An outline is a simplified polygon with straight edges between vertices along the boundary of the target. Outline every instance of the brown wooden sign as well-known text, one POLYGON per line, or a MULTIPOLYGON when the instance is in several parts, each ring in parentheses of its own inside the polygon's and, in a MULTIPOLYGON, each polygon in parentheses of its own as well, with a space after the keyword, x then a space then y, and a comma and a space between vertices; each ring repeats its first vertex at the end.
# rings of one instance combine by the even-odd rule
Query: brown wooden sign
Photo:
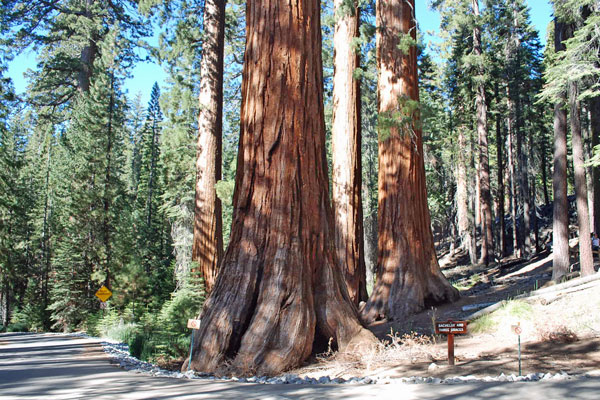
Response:
POLYGON ((445 322, 436 322, 435 327, 436 334, 467 334, 467 321, 453 321, 449 320, 445 322))
POLYGON ((448 341, 448 361, 449 365, 455 365, 454 354, 454 334, 467 334, 467 321, 455 321, 449 320, 445 322, 436 322, 435 327, 436 334, 446 334, 448 341))

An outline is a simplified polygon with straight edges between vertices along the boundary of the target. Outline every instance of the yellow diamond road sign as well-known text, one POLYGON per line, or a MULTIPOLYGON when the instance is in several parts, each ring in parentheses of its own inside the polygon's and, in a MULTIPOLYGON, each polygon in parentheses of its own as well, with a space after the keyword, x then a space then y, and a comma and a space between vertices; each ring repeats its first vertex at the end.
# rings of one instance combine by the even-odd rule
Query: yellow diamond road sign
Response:
POLYGON ((104 302, 109 298, 112 296, 112 292, 107 288, 103 285, 95 294, 95 296, 99 298, 102 302, 104 302))

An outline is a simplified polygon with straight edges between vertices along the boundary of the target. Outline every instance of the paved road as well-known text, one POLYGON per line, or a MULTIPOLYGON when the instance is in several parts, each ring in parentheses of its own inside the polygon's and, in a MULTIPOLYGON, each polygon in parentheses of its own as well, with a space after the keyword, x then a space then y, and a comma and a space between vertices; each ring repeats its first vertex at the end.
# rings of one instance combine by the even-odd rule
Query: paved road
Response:
POLYGON ((476 383, 449 385, 409 384, 373 385, 267 385, 151 377, 124 371, 111 364, 96 340, 57 335, 29 334, 0 334, 0 399, 186 399, 370 399, 467 399, 472 400, 495 399, 573 399, 600 400, 600 379, 578 379, 559 381, 504 383, 476 383))

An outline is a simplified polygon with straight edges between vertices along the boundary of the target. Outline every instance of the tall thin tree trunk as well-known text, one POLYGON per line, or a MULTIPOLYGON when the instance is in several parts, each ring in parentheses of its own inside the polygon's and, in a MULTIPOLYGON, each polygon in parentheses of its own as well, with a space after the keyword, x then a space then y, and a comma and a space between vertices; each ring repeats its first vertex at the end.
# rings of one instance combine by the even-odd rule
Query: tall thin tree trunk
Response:
MULTIPOLYGON (((544 204, 546 205, 550 203, 549 195, 548 190, 548 179, 547 174, 548 168, 546 154, 547 156, 546 139, 542 139, 540 142, 541 173, 542 177, 542 185, 544 200, 544 204)), ((542 129, 540 126, 540 130, 542 129)))
POLYGON ((110 289, 111 287, 111 277, 112 249, 111 235, 112 229, 111 222, 110 209, 112 204, 111 187, 112 189, 111 179, 112 158, 113 136, 113 121, 112 123, 114 108, 114 73, 111 73, 110 90, 110 95, 108 107, 107 140, 106 155, 105 153, 106 160, 105 179, 103 191, 103 239, 105 250, 105 278, 104 285, 110 289))
POLYGON ((366 282, 366 271, 364 255, 363 220, 361 192, 362 181, 361 148, 361 113, 360 80, 354 78, 354 72, 360 65, 359 52, 353 45, 359 36, 359 23, 360 11, 356 0, 351 8, 342 0, 334 0, 334 11, 337 18, 333 39, 334 43, 334 57, 332 139, 332 201, 335 225, 335 242, 336 252, 341 264, 350 298, 356 305, 367 299, 366 282))
POLYGON ((517 226, 518 220, 517 214, 518 210, 518 206, 516 188, 516 165, 514 153, 514 114, 514 104, 510 97, 510 92, 507 88, 508 117, 507 115, 507 146, 509 171, 509 177, 510 183, 509 187, 510 209, 512 229, 513 254, 517 256, 521 255, 519 251, 519 231, 517 226))
MULTIPOLYGON (((600 235, 600 166, 594 166, 592 169, 593 213, 593 231, 599 235, 600 235)), ((592 147, 600 146, 600 95, 589 100, 591 135, 591 141, 592 147)))
POLYGON ((477 154, 475 136, 473 132, 470 132, 469 139, 470 149, 469 153, 470 165, 470 169, 472 172, 469 177, 469 186, 475 190, 469 191, 469 216, 471 232, 471 240, 469 244, 469 249, 470 261, 473 265, 477 264, 477 221, 479 198, 478 187, 477 182, 479 181, 478 176, 479 176, 477 167, 476 169, 475 155, 477 154))
POLYGON ((528 178, 529 173, 527 160, 524 148, 524 139, 523 126, 521 112, 521 100, 519 95, 516 101, 516 121, 517 121, 515 133, 516 133, 516 150, 519 163, 518 173, 519 173, 519 197, 523 210, 523 227, 520 233, 521 235, 519 242, 521 246, 521 253, 524 257, 529 258, 531 250, 531 239, 530 235, 531 231, 530 212, 529 185, 528 178))
MULTIPOLYGON (((496 116, 496 139, 497 161, 497 169, 498 205, 498 219, 499 225, 498 229, 499 233, 499 252, 502 259, 506 254, 506 239, 505 214, 505 201, 504 168, 503 151, 504 143, 501 126, 501 114, 499 111, 496 116)), ((496 83, 495 93, 496 101, 499 100, 498 86, 496 83)))
MULTIPOLYGON (((569 272, 568 217, 567 178, 567 110, 564 108, 566 95, 565 95, 555 104, 554 113, 554 159, 553 182, 554 203, 553 204, 553 269, 552 280, 558 281, 569 272)), ((555 19, 555 33, 554 40, 556 52, 563 51, 565 47, 561 42, 571 36, 567 25, 555 19)))
POLYGON ((275 374, 298 365, 310 355, 316 338, 327 343, 329 337, 341 351, 357 351, 362 344, 372 345, 377 339, 359 323, 356 310, 348 295, 333 243, 333 217, 329 198, 322 85, 320 3, 316 0, 293 2, 281 0, 257 0, 246 3, 246 47, 243 72, 240 146, 238 156, 231 240, 223 259, 216 283, 203 309, 200 328, 194 338, 191 368, 201 371, 217 371, 229 359, 232 370, 247 374, 275 374))
POLYGON ((225 0, 206 0, 204 12, 204 31, 203 54, 201 65, 201 85, 199 97, 199 109, 196 169, 196 176, 193 241, 192 248, 192 260, 197 262, 204 281, 205 289, 209 294, 215 284, 219 266, 223 253, 222 214, 221 202, 217 195, 215 185, 222 177, 222 137, 223 81, 225 16, 225 0))
POLYGON ((363 312, 366 322, 380 318, 399 319, 423 309, 425 305, 454 300, 458 297, 458 291, 451 286, 441 272, 435 251, 427 200, 422 138, 420 126, 416 44, 401 46, 400 39, 406 35, 416 40, 416 24, 414 11, 414 0, 400 0, 386 1, 378 0, 376 7, 379 115, 379 122, 387 121, 386 128, 380 128, 379 159, 378 272, 376 286, 363 312))
POLYGON ((580 115, 580 108, 578 99, 579 91, 576 83, 570 81, 569 86, 570 120, 571 125, 573 156, 577 212, 579 229, 579 256, 581 272, 583 276, 594 274, 593 260, 592 256, 587 191, 587 186, 584 162, 583 142, 582 137, 580 115))
POLYGON ((458 134, 457 151, 456 180, 457 187, 456 194, 457 222, 458 233, 461 239, 461 247, 469 253, 470 257, 471 263, 475 263, 476 257, 472 248, 472 223, 469 210, 469 187, 467 167, 467 140, 465 136, 465 127, 461 125, 457 127, 458 134))
MULTIPOLYGON (((479 179, 481 214, 481 218, 482 226, 481 231, 482 235, 481 260, 487 266, 493 257, 493 248, 492 206, 490 188, 490 174, 489 165, 488 142, 487 109, 483 66, 478 70, 478 79, 476 100, 477 116, 477 128, 479 143, 479 179)), ((475 56, 481 57, 481 29, 477 22, 473 29, 473 48, 475 56)), ((476 18, 480 17, 478 0, 473 0, 472 3, 474 13, 476 18)))

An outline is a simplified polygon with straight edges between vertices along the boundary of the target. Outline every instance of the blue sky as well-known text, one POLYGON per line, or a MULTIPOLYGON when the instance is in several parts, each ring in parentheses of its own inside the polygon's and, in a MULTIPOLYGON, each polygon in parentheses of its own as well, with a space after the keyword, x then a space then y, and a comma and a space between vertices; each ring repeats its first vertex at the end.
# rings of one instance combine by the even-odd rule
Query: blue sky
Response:
MULTIPOLYGON (((140 63, 131 71, 133 77, 125 82, 125 88, 131 98, 139 92, 141 92, 143 104, 148 101, 151 88, 154 82, 158 81, 160 86, 166 78, 166 74, 159 65, 151 63, 140 63)), ((25 92, 27 83, 22 74, 29 68, 35 68, 35 54, 31 51, 27 51, 14 59, 9 65, 8 76, 12 78, 17 93, 25 92)), ((552 7, 548 0, 527 0, 530 10, 531 21, 538 31, 541 42, 545 45, 546 37, 546 27, 551 19, 552 7)), ((415 3, 417 20, 422 31, 438 31, 440 22, 438 13, 430 10, 427 5, 430 0, 416 0, 415 3)))

